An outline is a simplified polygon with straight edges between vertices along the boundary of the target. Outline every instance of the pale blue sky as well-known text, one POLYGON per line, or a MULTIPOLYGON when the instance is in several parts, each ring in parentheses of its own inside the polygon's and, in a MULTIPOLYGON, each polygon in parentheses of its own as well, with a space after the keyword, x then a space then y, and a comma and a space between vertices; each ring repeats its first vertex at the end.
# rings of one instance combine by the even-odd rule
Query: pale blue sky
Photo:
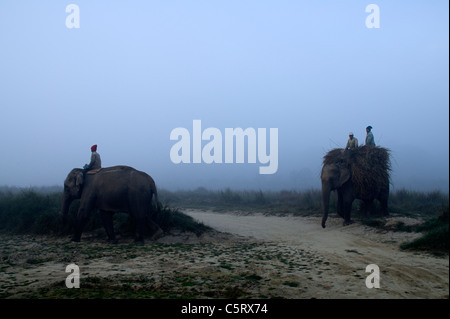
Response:
POLYGON ((321 158, 328 149, 345 146, 350 130, 363 144, 366 125, 372 125, 377 144, 390 148, 393 155, 393 188, 448 189, 449 173, 449 1, 222 1, 101 1, 38 1, 0 0, 0 13, 0 185, 21 186, 61 185, 69 170, 89 162, 91 144, 97 144, 105 167, 124 163, 151 174, 160 186, 168 188, 225 187, 260 189, 299 189, 319 186, 321 158), (173 128, 184 127, 191 131, 193 119, 201 119, 203 128, 215 127, 222 131, 228 127, 279 128, 279 167, 276 175, 258 175, 259 164, 173 164, 168 154, 174 142, 168 139, 173 128), (80 29, 67 29, 65 7, 73 2, 80 7, 80 29), (376 3, 380 9, 380 29, 366 29, 366 5, 376 3))

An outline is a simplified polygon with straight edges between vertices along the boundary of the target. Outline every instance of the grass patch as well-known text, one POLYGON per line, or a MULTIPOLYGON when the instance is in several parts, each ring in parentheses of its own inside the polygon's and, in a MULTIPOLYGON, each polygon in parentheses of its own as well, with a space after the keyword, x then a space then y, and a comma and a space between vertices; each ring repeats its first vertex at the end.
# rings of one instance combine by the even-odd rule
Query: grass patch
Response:
POLYGON ((252 274, 250 275, 249 275, 245 277, 247 279, 245 280, 252 281, 258 281, 264 278, 256 274, 252 274))
POLYGON ((285 285, 289 287, 294 287, 292 288, 299 287, 299 284, 297 282, 293 282, 287 281, 283 283, 285 285))
POLYGON ((273 214, 296 214, 310 215, 313 213, 321 213, 321 192, 318 190, 310 190, 301 192, 285 190, 278 192, 255 190, 238 191, 229 189, 214 191, 200 187, 194 190, 184 190, 173 192, 166 190, 159 191, 159 198, 168 203, 186 208, 211 209, 218 211, 234 210, 251 211, 255 211, 273 214))
MULTIPOLYGON (((0 232, 10 234, 23 234, 44 235, 63 236, 72 234, 75 221, 75 217, 79 207, 79 200, 75 200, 70 207, 67 222, 64 226, 59 213, 61 206, 62 193, 39 193, 31 189, 14 192, 0 193, 0 232)), ((158 214, 154 214, 153 219, 166 233, 175 228, 184 231, 188 231, 200 235, 211 228, 195 221, 192 217, 184 214, 178 210, 165 205, 163 206, 158 214)), ((128 214, 122 213, 118 213, 114 215, 114 226, 116 234, 126 235, 134 232, 134 224, 132 219, 128 214)), ((97 211, 92 211, 87 223, 84 228, 84 232, 93 232, 101 229, 103 237, 103 224, 97 211)))
POLYGON ((170 208, 169 206, 165 205, 157 215, 154 220, 163 230, 163 231, 168 232, 172 229, 179 229, 183 231, 187 231, 192 232, 199 236, 203 233, 211 229, 210 227, 198 222, 190 216, 187 215, 174 208, 170 208))
POLYGON ((362 221, 362 224, 367 226, 379 229, 384 229, 385 223, 385 221, 380 219, 374 218, 369 218, 362 221))
POLYGON ((449 249, 449 206, 443 209, 442 215, 436 218, 430 220, 424 223, 418 227, 418 231, 424 232, 423 236, 411 242, 402 244, 401 247, 403 249, 420 250, 428 250, 428 251, 448 253, 449 249))

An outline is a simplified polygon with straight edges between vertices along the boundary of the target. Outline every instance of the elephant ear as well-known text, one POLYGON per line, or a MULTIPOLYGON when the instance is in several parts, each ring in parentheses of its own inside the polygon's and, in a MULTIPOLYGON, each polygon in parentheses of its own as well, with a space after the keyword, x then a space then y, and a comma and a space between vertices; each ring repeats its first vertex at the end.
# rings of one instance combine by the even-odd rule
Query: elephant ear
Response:
POLYGON ((75 185, 79 192, 81 190, 84 182, 84 177, 82 172, 81 172, 79 173, 78 173, 76 177, 76 181, 75 185))
POLYGON ((340 170, 339 183, 339 187, 340 187, 350 179, 351 175, 350 169, 347 167, 341 167, 340 170))

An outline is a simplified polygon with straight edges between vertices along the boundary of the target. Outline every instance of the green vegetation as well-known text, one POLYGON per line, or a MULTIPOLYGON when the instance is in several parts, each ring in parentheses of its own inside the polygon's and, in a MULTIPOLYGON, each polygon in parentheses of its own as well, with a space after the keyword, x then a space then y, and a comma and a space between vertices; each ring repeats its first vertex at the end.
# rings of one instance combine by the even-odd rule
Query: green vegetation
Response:
POLYGON ((389 204, 389 209, 391 213, 396 213, 411 217, 424 216, 436 216, 442 211, 443 207, 448 207, 449 203, 449 199, 448 194, 443 194, 441 191, 425 192, 412 191, 404 189, 403 189, 390 193, 389 204))
POLYGON ((161 212, 156 216, 155 221, 163 230, 163 231, 167 232, 174 228, 179 229, 183 231, 187 231, 192 232, 199 236, 210 228, 202 223, 198 223, 191 217, 183 213, 176 209, 172 208, 167 206, 162 207, 161 212))
MULTIPOLYGON (((69 209, 68 220, 64 226, 59 213, 61 206, 62 193, 39 193, 33 190, 23 190, 19 192, 6 192, 0 193, 0 232, 11 234, 24 234, 53 235, 58 236, 72 234, 75 216, 79 206, 79 200, 74 201, 69 209)), ((199 235, 210 228, 201 223, 196 222, 193 218, 180 212, 179 210, 164 206, 159 213, 154 216, 155 222, 159 224, 163 231, 168 232, 173 229, 179 229, 182 231, 189 231, 199 235)), ((133 231, 133 222, 129 215, 124 213, 119 213, 114 216, 115 230, 117 234, 128 235, 133 231)), ((86 231, 94 231, 103 227, 101 219, 97 211, 93 211, 84 229, 86 231)))
MULTIPOLYGON (((321 194, 320 190, 297 191, 287 190, 276 192, 264 191, 235 191, 228 189, 217 191, 208 190, 204 188, 199 188, 195 190, 171 192, 166 190, 160 190, 159 197, 162 201, 161 213, 156 215, 154 219, 166 233, 173 229, 194 232, 198 236, 210 228, 198 222, 175 207, 209 209, 220 211, 231 210, 235 211, 258 212, 268 214, 309 216, 314 215, 319 217, 322 213, 321 194)), ((391 216, 403 216, 423 219, 424 223, 420 225, 406 225, 400 221, 394 225, 387 225, 384 217, 376 215, 362 221, 365 225, 393 231, 423 232, 424 236, 414 242, 403 245, 403 249, 419 249, 448 251, 449 247, 448 224, 448 218, 449 200, 448 195, 437 191, 427 193, 404 190, 399 190, 390 193, 389 208, 391 216)), ((51 193, 44 190, 35 191, 30 189, 23 190, 14 189, 14 191, 6 190, 0 191, 0 232, 12 234, 37 234, 58 236, 71 234, 79 201, 74 201, 70 208, 67 225, 63 225, 58 213, 60 209, 62 192, 52 189, 51 193)), ((114 218, 116 233, 125 236, 129 235, 133 229, 133 223, 127 214, 116 214, 114 218)), ((98 212, 93 212, 86 226, 84 231, 94 231, 103 227, 98 212)), ((358 210, 359 202, 355 201, 352 214, 356 218, 364 217, 362 212, 358 210)), ((332 194, 330 211, 336 211, 336 194, 332 194)), ((375 201, 375 207, 379 202, 375 201)))
POLYGON ((235 191, 228 188, 224 190, 214 191, 201 187, 194 190, 181 191, 173 192, 162 189, 159 193, 159 198, 164 201, 172 205, 187 208, 210 209, 217 211, 233 210, 252 211, 256 211, 271 214, 284 214, 305 215, 320 214, 322 209, 320 190, 309 190, 300 192, 292 190, 283 190, 278 192, 266 191, 235 191))
MULTIPOLYGON (((61 193, 45 194, 38 193, 32 190, 24 190, 22 191, 13 193, 11 192, 0 193, 0 231, 4 232, 22 234, 26 233, 41 234, 63 234, 69 232, 69 228, 63 226, 58 217, 58 212, 61 206, 61 193)), ((72 216, 74 206, 70 211, 72 216)), ((89 228, 92 227, 90 222, 89 228)))
POLYGON ((412 242, 403 244, 400 248, 404 249, 429 250, 435 252, 449 252, 449 206, 448 206, 442 210, 442 214, 436 218, 431 219, 422 224, 417 227, 417 231, 424 232, 424 236, 417 239, 412 242))
MULTIPOLYGON (((268 191, 235 191, 228 188, 224 190, 213 191, 201 187, 194 190, 172 192, 165 190, 161 190, 159 194, 160 199, 174 206, 186 208, 211 209, 218 211, 229 210, 256 211, 271 214, 290 214, 304 216, 322 214, 322 195, 320 190, 314 189, 302 191, 288 190, 284 190, 276 192, 268 191)), ((445 194, 439 191, 428 192, 419 192, 402 189, 390 193, 389 204, 389 210, 391 214, 412 217, 420 217, 429 218, 436 217, 444 206, 448 206, 449 200, 448 194, 445 194)), ((336 211, 337 201, 336 193, 332 192, 330 200, 330 212, 336 211)), ((358 206, 363 207, 363 203, 357 200, 354 200, 352 216, 359 216, 358 206)), ((373 205, 377 208, 379 203, 375 200, 373 205)))

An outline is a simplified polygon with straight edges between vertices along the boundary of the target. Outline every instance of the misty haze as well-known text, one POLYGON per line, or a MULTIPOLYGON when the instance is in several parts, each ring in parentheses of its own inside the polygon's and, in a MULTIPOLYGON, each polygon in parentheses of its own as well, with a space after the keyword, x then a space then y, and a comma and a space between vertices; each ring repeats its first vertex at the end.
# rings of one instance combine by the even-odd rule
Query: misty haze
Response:
POLYGON ((103 166, 128 165, 151 174, 160 187, 172 190, 202 187, 217 189, 301 190, 320 187, 321 158, 331 149, 346 146, 349 131, 364 145, 366 126, 372 125, 376 144, 392 151, 392 189, 437 190, 448 192, 449 179, 448 36, 445 2, 430 4, 382 3, 380 28, 367 28, 365 5, 347 2, 333 5, 288 1, 284 4, 248 2, 186 3, 169 4, 141 2, 129 5, 103 2, 85 3, 79 7, 79 28, 65 26, 65 7, 44 3, 28 3, 26 11, 13 1, 0 4, 1 73, 0 116, 1 143, 0 185, 15 187, 61 186, 69 171, 90 162, 90 146, 97 143, 103 166), (170 139, 171 131, 180 126, 192 130, 193 120, 201 120, 203 128, 214 127, 224 133, 226 128, 278 128, 278 169, 274 175, 260 176, 257 165, 248 164, 246 144, 244 164, 174 164, 170 158, 170 151, 175 142, 170 139))

